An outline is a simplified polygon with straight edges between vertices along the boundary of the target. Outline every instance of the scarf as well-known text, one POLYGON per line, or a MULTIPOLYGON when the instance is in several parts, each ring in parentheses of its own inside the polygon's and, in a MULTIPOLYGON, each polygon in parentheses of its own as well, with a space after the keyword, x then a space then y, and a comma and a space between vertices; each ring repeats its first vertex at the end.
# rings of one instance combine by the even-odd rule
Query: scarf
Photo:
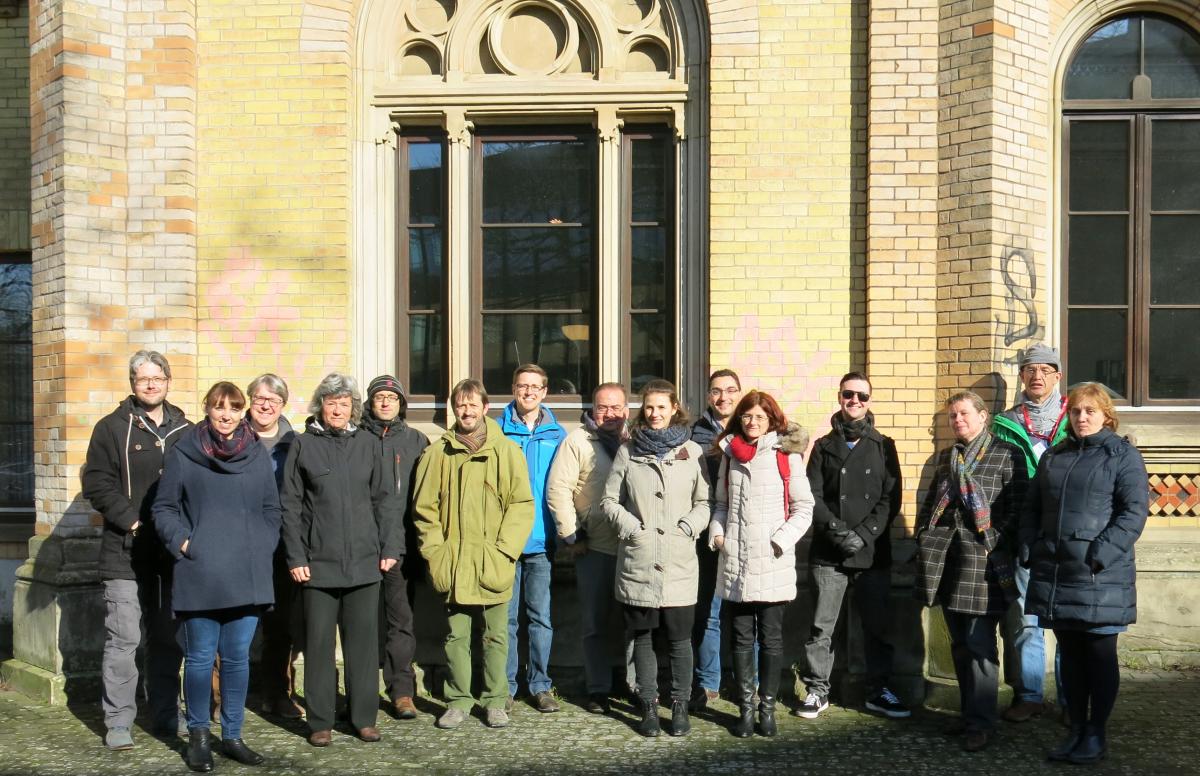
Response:
POLYGON ((865 416, 856 420, 847 420, 839 409, 831 418, 830 422, 833 432, 841 436, 848 442, 858 441, 866 431, 874 428, 874 417, 872 412, 868 410, 865 416))
POLYGON ((479 451, 485 442, 487 437, 487 428, 485 422, 481 422, 474 431, 464 434, 457 430, 457 423, 454 437, 462 444, 473 454, 479 451))
POLYGON ((641 426, 635 427, 631 433, 634 455, 653 456, 661 460, 672 450, 687 441, 690 436, 690 429, 684 424, 669 426, 663 429, 653 429, 641 426))
POLYGON ((757 440, 753 442, 747 441, 739 434, 734 434, 729 437, 730 441, 729 450, 733 458, 739 462, 745 464, 749 462, 753 458, 757 451, 757 440))
POLYGON ((950 461, 950 477, 940 484, 937 502, 932 514, 930 525, 935 525, 957 495, 959 502, 972 517, 975 529, 981 534, 991 526, 990 505, 974 480, 973 473, 990 448, 994 436, 985 428, 975 439, 968 443, 957 442, 952 449, 950 461))
POLYGON ((1022 393, 1022 405, 1027 415, 1033 432, 1045 439, 1050 439, 1053 435, 1058 422, 1061 418, 1064 409, 1062 397, 1057 386, 1048 397, 1041 403, 1035 402, 1022 393))
POLYGON ((231 438, 227 439, 220 435, 206 417, 197 427, 200 445, 205 454, 222 461, 227 461, 243 452, 249 445, 258 441, 258 435, 250 426, 248 421, 243 418, 234 431, 231 438))
POLYGON ((623 423, 618 431, 608 431, 596 423, 590 412, 585 411, 582 415, 581 422, 588 432, 595 434, 610 457, 614 458, 621 444, 629 439, 629 431, 623 423))

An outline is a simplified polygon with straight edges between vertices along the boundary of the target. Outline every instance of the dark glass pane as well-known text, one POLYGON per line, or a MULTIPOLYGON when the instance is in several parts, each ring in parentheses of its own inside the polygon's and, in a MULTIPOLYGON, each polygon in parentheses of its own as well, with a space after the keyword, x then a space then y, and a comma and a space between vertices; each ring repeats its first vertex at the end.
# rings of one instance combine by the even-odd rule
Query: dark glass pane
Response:
POLYGON ((595 188, 593 168, 594 142, 581 139, 564 141, 556 140, 483 143, 483 220, 484 224, 505 223, 591 223, 595 188))
POLYGON ((1200 41, 1194 33, 1179 23, 1161 18, 1149 17, 1145 19, 1145 72, 1151 79, 1152 97, 1156 99, 1171 98, 1191 98, 1200 97, 1200 41))
POLYGON ((409 212, 407 216, 407 224, 441 224, 444 207, 444 196, 442 190, 443 147, 440 142, 416 142, 408 144, 409 194, 409 212))
POLYGON ((411 394, 441 395, 446 389, 443 379, 443 318, 439 315, 410 315, 409 320, 409 390, 411 394))
POLYGON ((1151 208, 1155 210, 1200 210, 1200 121, 1185 121, 1160 119, 1152 122, 1151 208))
POLYGON ((0 423, 32 423, 33 415, 32 344, 27 343, 0 343, 0 423))
MULTIPOLYGON (((32 507, 34 490, 32 428, 33 415, 32 345, 27 342, 15 343, 0 343, 0 507, 32 507)), ((14 265, 0 265, 1 270, 14 265)), ((16 265, 27 270, 30 265, 16 265)))
POLYGON ((0 507, 32 507, 34 502, 33 441, 33 432, 32 423, 27 424, 0 424, 0 507))
POLYGON ((672 147, 663 139, 659 138, 631 140, 632 152, 632 221, 637 222, 653 222, 660 223, 668 220, 667 195, 667 175, 670 165, 668 154, 672 147))
POLYGON ((1129 194, 1129 154, 1131 125, 1125 121, 1073 121, 1070 125, 1069 173, 1070 211, 1128 211, 1129 194))
POLYGON ((485 309, 525 309, 564 308, 584 310, 590 309, 594 251, 591 228, 561 227, 523 228, 483 228, 483 305, 485 309))
POLYGON ((1131 81, 1139 73, 1139 18, 1126 18, 1109 23, 1095 32, 1081 45, 1068 69, 1065 85, 1065 99, 1131 99, 1131 81))
POLYGON ((1196 367, 1200 360, 1200 310, 1192 309, 1150 310, 1150 337, 1149 396, 1154 399, 1200 399, 1200 371, 1196 367))
POLYGON ((630 361, 631 389, 635 394, 650 380, 658 378, 673 380, 673 375, 667 374, 667 357, 669 334, 666 323, 668 317, 663 314, 633 314, 631 318, 631 346, 630 361))
POLYGON ((589 397, 594 385, 590 347, 590 336, 594 323, 588 314, 530 314, 493 315, 483 314, 483 379, 488 390, 499 397, 510 393, 513 369, 524 363, 536 363, 545 369, 549 376, 549 394, 580 394, 589 397))
POLYGON ((441 230, 435 226, 409 229, 409 307, 413 309, 441 309, 443 294, 443 251, 441 230))
POLYGON ((1088 381, 1101 382, 1121 397, 1126 395, 1126 357, 1127 313, 1123 310, 1075 310, 1068 311, 1068 361, 1066 379, 1072 384, 1088 381))
POLYGON ((1068 261, 1068 303, 1072 305, 1099 304, 1125 304, 1127 299, 1126 289, 1127 275, 1127 215, 1087 216, 1069 216, 1068 261))
POLYGON ((31 265, 26 263, 18 264, 0 263, 0 339, 30 341, 32 337, 31 330, 32 302, 31 265))
POLYGON ((1156 215, 1151 218, 1151 304, 1195 304, 1200 302, 1200 224, 1200 216, 1182 215, 1156 215))
POLYGON ((663 310, 668 299, 667 278, 668 257, 667 252, 667 229, 662 227, 633 227, 632 234, 631 279, 631 309, 663 310))

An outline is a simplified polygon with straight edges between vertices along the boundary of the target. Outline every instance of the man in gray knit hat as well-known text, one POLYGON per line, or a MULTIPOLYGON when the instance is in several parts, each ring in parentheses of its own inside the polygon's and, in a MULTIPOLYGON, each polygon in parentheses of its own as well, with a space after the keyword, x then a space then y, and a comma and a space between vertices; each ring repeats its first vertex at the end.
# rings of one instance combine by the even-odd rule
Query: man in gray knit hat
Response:
MULTIPOLYGON (((1016 446, 1024 453, 1029 477, 1033 479, 1041 455, 1067 436, 1066 398, 1058 391, 1062 377, 1059 351, 1041 342, 1025 349, 1019 362, 1023 390, 1016 405, 994 418, 992 430, 995 436, 1016 446)), ((1013 690, 1013 703, 1003 716, 1010 722, 1025 722, 1043 711, 1043 690, 1045 675, 1045 654, 1044 635, 1034 616, 1025 616, 1023 612, 1029 576, 1028 569, 1018 567, 1014 570, 1019 598, 1010 608, 1001 628, 1004 645, 1005 678, 1013 690)))

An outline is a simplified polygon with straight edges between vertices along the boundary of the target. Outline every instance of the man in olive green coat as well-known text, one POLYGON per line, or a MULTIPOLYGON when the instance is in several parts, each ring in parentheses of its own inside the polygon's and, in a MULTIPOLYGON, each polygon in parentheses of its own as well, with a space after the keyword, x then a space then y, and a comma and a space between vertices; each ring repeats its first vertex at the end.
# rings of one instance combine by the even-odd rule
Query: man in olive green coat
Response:
POLYGON ((437 441, 429 446, 418 464, 414 488, 414 522, 422 555, 428 563, 430 582, 446 598, 449 632, 445 644, 448 675, 445 692, 449 707, 438 720, 437 727, 451 730, 464 722, 475 702, 470 692, 472 669, 471 651, 472 621, 478 614, 483 621, 484 690, 479 700, 489 727, 499 728, 509 724, 505 706, 508 697, 507 662, 508 605, 514 584, 516 559, 520 557, 533 525, 534 509, 526 463, 519 447, 504 436, 498 424, 487 416, 489 398, 481 382, 471 379, 458 382, 450 396, 456 423, 437 441))

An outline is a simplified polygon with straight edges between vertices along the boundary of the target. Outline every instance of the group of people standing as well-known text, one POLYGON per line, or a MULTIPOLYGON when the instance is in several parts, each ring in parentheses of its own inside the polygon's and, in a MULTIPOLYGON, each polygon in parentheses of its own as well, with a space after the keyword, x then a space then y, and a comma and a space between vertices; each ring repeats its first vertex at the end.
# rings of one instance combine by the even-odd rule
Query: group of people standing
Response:
MULTIPOLYGON (((145 620, 148 711, 154 731, 171 735, 186 724, 189 768, 212 771, 214 747, 244 765, 264 761, 241 738, 252 639, 261 621, 264 710, 308 721, 310 745, 331 744, 338 680, 335 636, 340 632, 349 722, 360 740, 376 742, 380 667, 395 716, 415 719, 413 582, 424 575, 446 606, 446 707, 436 727, 456 729, 478 704, 488 727, 504 727, 522 683, 538 712, 559 711, 549 677, 551 568, 556 551, 574 560, 590 713, 608 712, 614 679, 607 623, 616 610, 624 620, 626 680, 640 710, 639 734, 659 736, 657 634, 666 644, 670 667, 670 734, 690 731, 689 714, 715 698, 720 686, 722 629, 731 640, 737 736, 773 736, 783 657, 783 610, 797 595, 797 548, 807 533, 813 614, 802 675, 808 694, 792 713, 814 719, 828 708, 834 633, 846 593, 852 590, 865 638, 868 709, 898 719, 911 712, 888 687, 894 651, 888 639, 892 524, 901 509, 902 482, 896 444, 874 427, 869 379, 854 371, 841 379, 830 433, 812 443, 768 393, 743 390, 738 374, 722 369, 710 376, 707 409, 693 424, 669 381, 646 382, 632 420, 625 386, 604 382, 570 434, 544 404, 548 374, 534 363, 515 369, 512 400, 495 420, 482 382, 463 379, 450 393, 453 422, 433 443, 406 423, 407 398, 399 381, 385 374, 369 382, 365 402, 353 377, 332 372, 315 389, 302 435, 282 416, 290 395, 282 378, 265 373, 243 390, 221 381, 204 395, 204 419, 193 427, 167 399, 171 367, 160 353, 140 350, 130 361, 131 396, 95 427, 83 473, 83 494, 104 518, 101 565, 106 608, 102 695, 109 748, 131 749, 138 683, 136 652, 145 620), (472 695, 474 629, 481 629, 483 693, 472 695), (292 660, 304 653, 304 710, 293 695, 292 660), (219 686, 221 741, 210 735, 210 715, 219 686), (187 717, 178 716, 180 662, 187 717)), ((1085 762, 1104 756, 1104 721, 1115 697, 1115 634, 1133 619, 1132 548, 1146 516, 1145 470, 1134 446, 1116 435, 1111 400, 1085 385, 1065 401, 1057 393, 1057 354, 1035 348, 1034 372, 1022 365, 1023 403, 987 428, 985 407, 975 394, 957 394, 947 403, 956 445, 943 453, 918 519, 919 593, 946 613, 962 695, 966 749, 985 747, 994 722, 997 671, 995 628, 1014 606, 1017 636, 1053 626, 1061 649, 1072 735, 1051 756, 1085 762), (1096 513, 1105 493, 1112 515, 1096 513)), ((1015 719, 1041 702, 1020 694, 1006 716, 1015 719)), ((1031 685, 1028 650, 1017 650, 1020 680, 1031 685)))

